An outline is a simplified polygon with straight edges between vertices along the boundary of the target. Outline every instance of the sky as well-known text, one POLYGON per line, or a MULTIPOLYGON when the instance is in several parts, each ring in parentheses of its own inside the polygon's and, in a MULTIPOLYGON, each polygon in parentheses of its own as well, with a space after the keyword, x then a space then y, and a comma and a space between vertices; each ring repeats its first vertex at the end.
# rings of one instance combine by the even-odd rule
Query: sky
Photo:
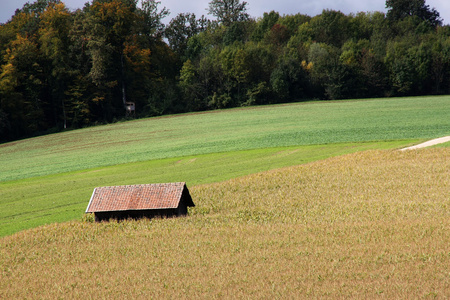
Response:
MULTIPOLYGON (((262 16, 264 12, 276 11, 282 14, 293 14, 300 13, 312 16, 320 14, 323 9, 329 9, 338 10, 346 14, 350 13, 380 11, 386 12, 385 5, 385 0, 274 0, 246 0, 249 14, 253 17, 257 18, 262 16)), ((197 17, 207 14, 208 3, 212 0, 197 0, 193 1, 179 0, 161 0, 160 8, 165 6, 172 13, 163 21, 167 23, 179 13, 195 13, 197 17)), ((0 0, 0 23, 7 22, 18 8, 22 8, 25 3, 32 2, 36 0, 0 0)), ((426 4, 435 9, 439 12, 444 24, 450 24, 450 0, 426 0, 426 4)), ((70 10, 74 10, 78 8, 82 8, 86 2, 91 2, 91 0, 62 0, 70 10)))

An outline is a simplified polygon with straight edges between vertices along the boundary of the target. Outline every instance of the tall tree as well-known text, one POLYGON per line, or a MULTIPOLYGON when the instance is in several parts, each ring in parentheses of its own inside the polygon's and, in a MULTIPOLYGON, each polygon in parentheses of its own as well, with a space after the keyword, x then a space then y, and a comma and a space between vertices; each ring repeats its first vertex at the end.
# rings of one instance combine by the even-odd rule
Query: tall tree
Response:
POLYGON ((442 24, 439 12, 425 4, 425 0, 386 0, 386 7, 388 10, 387 14, 387 18, 392 21, 397 21, 405 18, 409 16, 416 16, 423 20, 428 22, 435 27, 442 24))
POLYGON ((246 81, 248 77, 249 71, 246 65, 246 52, 242 49, 234 47, 226 47, 221 54, 221 60, 222 68, 224 72, 227 82, 226 86, 230 89, 237 86, 237 93, 236 97, 238 103, 240 100, 241 92, 241 88, 242 84, 246 81))
POLYGON ((93 4, 89 7, 89 15, 86 19, 87 45, 91 55, 92 63, 92 67, 89 75, 93 82, 98 86, 99 90, 98 100, 106 101, 106 117, 110 119, 114 114, 114 110, 119 107, 115 101, 112 101, 116 94, 121 94, 121 101, 124 107, 127 100, 126 93, 125 65, 124 50, 126 41, 131 34, 136 20, 136 7, 133 1, 114 0, 106 1, 94 0, 93 4))
POLYGON ((60 0, 37 0, 34 2, 28 2, 20 9, 16 9, 15 16, 23 14, 30 16, 30 18, 27 23, 23 24, 21 27, 21 33, 24 34, 27 32, 27 34, 31 35, 35 34, 39 27, 40 16, 46 9, 50 4, 57 4, 61 2, 60 0))
POLYGON ((226 26, 230 26, 233 22, 240 21, 244 21, 250 18, 246 12, 248 3, 244 1, 242 3, 238 0, 212 0, 209 4, 209 14, 210 14, 216 17, 218 22, 226 26))
POLYGON ((164 34, 167 39, 172 50, 180 56, 185 56, 185 52, 187 48, 187 44, 189 39, 193 36, 203 31, 205 31, 210 21, 203 16, 199 19, 196 18, 195 14, 191 13, 179 13, 175 18, 171 20, 169 24, 166 28, 164 34))
POLYGON ((279 13, 274 11, 269 12, 271 13, 264 13, 262 19, 258 20, 257 25, 252 35, 252 39, 255 41, 261 41, 264 37, 267 32, 276 24, 280 17, 279 13))
POLYGON ((46 80, 42 66, 42 58, 38 48, 38 44, 24 36, 18 35, 16 39, 10 43, 5 56, 5 63, 2 67, 0 77, 0 108, 8 116, 12 131, 9 135, 18 138, 48 128, 46 122, 44 107, 48 98, 44 95, 46 88, 46 80))
POLYGON ((68 37, 71 24, 71 16, 68 10, 63 3, 50 3, 45 11, 41 13, 39 33, 39 39, 41 43, 41 50, 45 58, 48 62, 48 79, 51 91, 53 106, 57 108, 60 104, 62 108, 63 123, 63 127, 67 129, 67 119, 65 99, 65 93, 70 72, 68 59, 69 39, 68 37))
POLYGON ((280 58, 277 66, 272 73, 270 81, 273 90, 277 95, 279 99, 278 101, 283 101, 298 100, 304 97, 304 89, 306 86, 305 81, 305 72, 301 66, 299 61, 293 57, 288 55, 284 56, 280 58))
POLYGON ((320 43, 324 43, 332 45, 337 47, 341 47, 347 40, 350 36, 351 27, 350 26, 349 17, 343 14, 342 12, 333 10, 323 10, 322 14, 315 17, 311 19, 310 24, 313 34, 314 40, 320 43))
POLYGON ((141 0, 141 7, 137 12, 141 19, 142 28, 140 28, 140 32, 152 40, 158 39, 164 34, 165 24, 161 21, 171 13, 166 7, 160 9, 159 6, 161 3, 161 1, 153 0, 141 0))

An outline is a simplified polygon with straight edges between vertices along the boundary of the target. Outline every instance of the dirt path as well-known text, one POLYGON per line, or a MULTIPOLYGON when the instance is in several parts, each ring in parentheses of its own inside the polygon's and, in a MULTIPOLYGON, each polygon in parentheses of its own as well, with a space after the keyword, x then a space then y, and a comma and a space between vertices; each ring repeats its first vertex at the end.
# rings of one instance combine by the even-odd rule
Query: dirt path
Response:
POLYGON ((401 151, 418 149, 427 147, 443 143, 448 142, 450 141, 450 136, 448 136, 444 137, 435 139, 413 146, 401 149, 401 151))

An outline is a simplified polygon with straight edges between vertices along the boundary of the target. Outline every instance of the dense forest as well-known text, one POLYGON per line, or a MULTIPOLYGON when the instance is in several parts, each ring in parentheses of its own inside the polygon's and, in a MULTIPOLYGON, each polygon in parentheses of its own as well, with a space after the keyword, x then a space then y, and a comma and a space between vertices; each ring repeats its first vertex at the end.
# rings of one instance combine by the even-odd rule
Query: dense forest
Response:
POLYGON ((76 128, 118 120, 128 117, 139 117, 222 108, 321 99, 337 99, 437 94, 450 93, 450 26, 443 26, 438 12, 426 5, 424 0, 386 0, 387 12, 362 12, 346 15, 338 11, 326 10, 314 17, 302 14, 281 15, 273 10, 256 19, 250 17, 247 12, 249 3, 236 0, 211 0, 208 9, 210 19, 190 13, 179 14, 166 23, 162 21, 169 16, 169 11, 156 0, 95 0, 86 3, 82 9, 70 12, 60 0, 37 0, 18 9, 8 22, 0 25, 0 142, 71 128, 76 128), (127 112, 126 108, 130 101, 136 104, 135 115, 127 112))

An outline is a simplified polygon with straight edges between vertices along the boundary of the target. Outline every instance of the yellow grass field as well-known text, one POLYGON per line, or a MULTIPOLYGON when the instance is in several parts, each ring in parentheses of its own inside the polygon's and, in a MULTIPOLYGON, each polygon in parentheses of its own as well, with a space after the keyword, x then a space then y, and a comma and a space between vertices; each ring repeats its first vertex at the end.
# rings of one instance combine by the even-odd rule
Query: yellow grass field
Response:
POLYGON ((355 299, 379 298, 394 299, 450 299, 450 147, 408 151, 369 151, 346 155, 304 165, 260 173, 219 183, 189 187, 196 206, 186 218, 99 223, 90 223, 89 219, 45 226, 21 232, 0 239, 0 299, 36 298, 41 299, 75 298, 180 299, 232 299, 237 298, 260 299, 296 299, 300 298, 355 299))

